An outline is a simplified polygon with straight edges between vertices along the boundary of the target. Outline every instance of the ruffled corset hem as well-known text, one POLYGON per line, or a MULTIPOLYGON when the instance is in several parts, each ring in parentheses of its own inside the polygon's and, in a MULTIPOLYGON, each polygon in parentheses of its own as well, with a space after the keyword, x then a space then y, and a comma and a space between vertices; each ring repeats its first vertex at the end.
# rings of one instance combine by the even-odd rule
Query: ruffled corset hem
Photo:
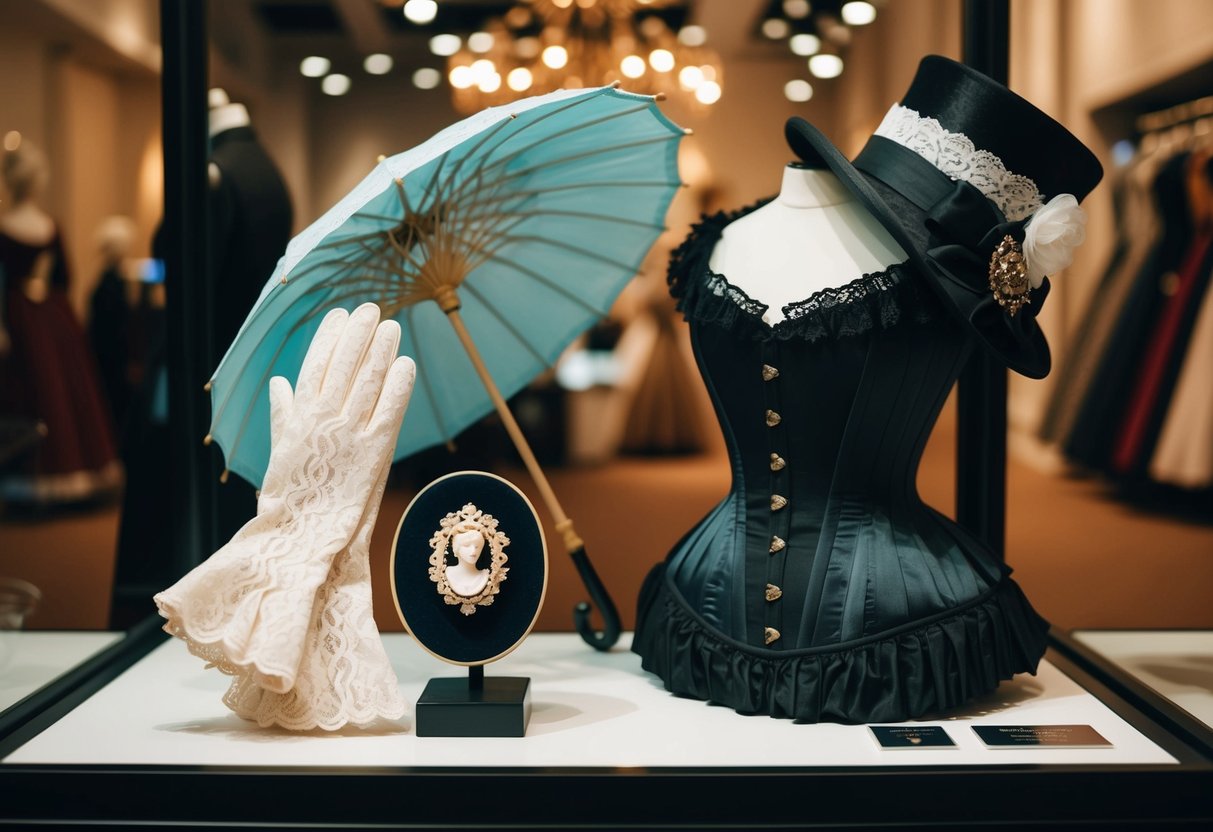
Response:
POLYGON ((956 708, 996 688, 1000 682, 1022 672, 1034 673, 1046 646, 1048 624, 1033 610, 1016 583, 1007 577, 986 595, 945 615, 893 632, 886 637, 860 640, 833 650, 770 651, 754 649, 719 634, 689 609, 666 580, 664 563, 650 573, 641 591, 637 626, 632 649, 642 657, 642 667, 660 677, 670 692, 732 707, 738 712, 815 722, 898 722, 956 708))

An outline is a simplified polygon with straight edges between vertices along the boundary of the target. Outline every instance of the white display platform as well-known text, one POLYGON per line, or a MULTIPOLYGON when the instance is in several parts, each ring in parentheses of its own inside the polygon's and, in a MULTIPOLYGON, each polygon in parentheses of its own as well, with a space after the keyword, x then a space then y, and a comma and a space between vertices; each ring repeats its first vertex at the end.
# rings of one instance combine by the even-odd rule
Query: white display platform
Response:
POLYGON ((1075 639, 1093 649, 1153 690, 1213 728, 1213 631, 1112 631, 1082 630, 1071 633, 1075 639))
MULTIPOLYGON (((410 717, 367 730, 349 728, 332 735, 261 729, 232 715, 219 701, 227 680, 214 670, 207 671, 179 640, 161 645, 80 706, 2 761, 7 764, 472 767, 773 767, 1057 764, 1169 764, 1177 761, 1053 666, 1044 662, 1037 677, 1022 676, 962 713, 922 723, 944 725, 959 748, 881 751, 865 726, 826 724, 804 725, 762 716, 741 716, 729 709, 669 695, 655 677, 641 670, 639 657, 627 650, 628 638, 608 654, 595 653, 574 634, 539 634, 531 636, 516 652, 487 668, 489 675, 531 676, 534 708, 527 737, 512 739, 417 738, 410 717), (1113 744, 1113 748, 1042 750, 1023 748, 993 750, 985 748, 969 726, 979 724, 1090 724, 1113 744)), ((404 634, 384 638, 408 702, 415 702, 428 678, 466 672, 428 656, 404 634)))
POLYGON ((122 633, 87 631, 0 631, 0 710, 6 709, 122 638, 122 633))

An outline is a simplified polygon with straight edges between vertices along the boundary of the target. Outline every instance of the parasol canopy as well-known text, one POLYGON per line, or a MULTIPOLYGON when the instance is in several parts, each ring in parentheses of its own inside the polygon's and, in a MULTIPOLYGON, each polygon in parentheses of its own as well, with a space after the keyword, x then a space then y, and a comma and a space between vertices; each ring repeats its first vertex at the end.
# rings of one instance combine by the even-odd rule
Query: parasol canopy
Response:
POLYGON ((327 309, 373 302, 402 325, 401 352, 417 360, 418 380, 408 418, 396 444, 396 460, 450 439, 495 407, 441 307, 434 302, 446 288, 457 289, 463 317, 501 394, 508 398, 550 366, 570 342, 605 314, 663 228, 665 211, 678 185, 677 141, 685 132, 662 115, 651 98, 605 87, 586 90, 565 90, 486 110, 451 126, 415 148, 383 159, 353 190, 292 241, 211 380, 212 439, 222 448, 228 468, 258 487, 269 459, 268 381, 275 374, 295 379, 310 340, 327 309))

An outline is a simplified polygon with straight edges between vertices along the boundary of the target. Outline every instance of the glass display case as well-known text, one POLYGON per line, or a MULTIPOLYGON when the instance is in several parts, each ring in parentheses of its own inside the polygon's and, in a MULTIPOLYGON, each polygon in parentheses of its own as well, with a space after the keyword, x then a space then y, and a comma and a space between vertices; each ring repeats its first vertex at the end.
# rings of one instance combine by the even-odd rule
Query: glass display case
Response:
MULTIPOLYGON (((399 92, 366 63, 367 108, 346 108, 334 84, 305 73, 316 43, 349 35, 348 58, 384 36, 410 71, 416 97, 433 93, 434 55, 450 60, 451 100, 427 100, 406 127, 428 135, 471 105, 499 103, 501 83, 455 87, 461 62, 505 52, 476 35, 506 36, 488 20, 514 4, 330 1, 325 3, 150 0, 126 6, 158 13, 159 51, 117 59, 115 135, 143 137, 157 153, 121 152, 121 165, 164 173, 163 190, 138 219, 144 232, 156 227, 165 270, 155 279, 167 371, 155 388, 170 417, 160 422, 151 482, 167 483, 133 514, 159 528, 123 560, 90 608, 94 630, 0 632, 0 826, 168 826, 455 829, 584 828, 1203 828, 1213 825, 1213 639, 1207 629, 1148 629, 1108 629, 1139 622, 1127 598, 1138 592, 1152 599, 1155 619, 1167 619, 1167 565, 1135 565, 1159 580, 1132 587, 1140 575, 1102 575, 1102 552, 1082 539, 1098 521, 1077 517, 1064 530, 1043 515, 1050 494, 1039 468, 1009 468, 1004 437, 1025 444, 1024 410, 1046 412, 1045 393, 1011 381, 1009 410, 1004 375, 976 361, 963 377, 960 407, 944 413, 958 437, 956 456, 932 458, 948 489, 924 495, 941 507, 956 503, 959 522, 1005 557, 1028 593, 1055 622, 1036 675, 1022 674, 957 709, 895 724, 798 723, 670 694, 629 648, 642 573, 703 511, 681 490, 724 488, 726 453, 667 477, 633 460, 570 502, 609 507, 587 525, 621 554, 598 560, 606 584, 617 588, 626 632, 610 650, 594 650, 569 626, 568 613, 582 591, 571 565, 554 555, 546 610, 527 639, 485 673, 530 678, 532 711, 525 737, 419 737, 413 707, 429 679, 460 674, 384 623, 393 613, 384 560, 376 565, 378 627, 410 711, 400 720, 330 732, 263 729, 232 714, 220 701, 228 681, 163 633, 148 599, 219 547, 223 524, 253 503, 253 489, 241 482, 243 509, 217 484, 223 462, 200 441, 210 420, 202 389, 223 350, 208 327, 216 309, 207 273, 213 173, 208 176, 207 86, 217 80, 249 96, 304 218, 319 214, 350 168, 364 169, 401 125, 380 115, 399 92), (440 21, 467 36, 451 48, 409 28, 436 4, 440 21), (163 107, 152 116, 132 104, 159 82, 163 107)), ((811 80, 829 132, 839 138, 870 134, 891 78, 928 50, 962 56, 994 76, 1012 66, 1012 88, 1033 88, 1043 108, 1103 150, 1131 117, 1208 95, 1213 43, 1198 42, 1165 67, 1148 61, 1163 33, 1179 31, 1194 13, 1179 0, 1164 3, 1125 65, 1157 69, 1158 78, 1126 92, 1094 83, 1112 70, 1087 21, 1104 20, 1110 42, 1125 43, 1129 5, 1113 0, 1109 14, 1095 1, 1011 11, 1006 2, 931 0, 943 23, 893 0, 871 6, 903 28, 850 46, 826 37, 828 56, 864 81, 811 80), (1049 77, 1091 84, 1078 92, 1049 77)), ((802 76, 815 33, 846 7, 825 1, 752 3, 744 27, 724 3, 655 3, 679 61, 691 49, 714 87, 681 89, 694 118, 777 79, 787 97, 761 106, 764 120, 815 95, 807 80, 784 83, 789 49, 802 76), (720 53, 694 52, 701 21, 718 33, 739 29, 720 53)), ((670 347, 657 372, 611 395, 648 397, 649 422, 676 436, 656 453, 700 442, 685 413, 710 412, 669 307, 644 352, 670 347)), ((727 119, 716 119, 717 144, 694 145, 680 169, 698 208, 714 209, 724 187, 700 170, 694 152, 717 160, 719 182, 750 185, 760 177, 727 119)), ((1043 320, 1067 386, 1081 361, 1064 361, 1088 297, 1059 287, 1043 320)), ((524 427, 555 425, 548 437, 578 434, 548 394, 531 388, 515 404, 524 427)), ((72 0, 34 5, 75 9, 77 24, 64 24, 62 9, 19 19, 52 39, 79 29, 105 30, 72 0)), ((90 586, 115 564, 95 558, 84 569, 43 558, 37 582, 68 578, 90 586)), ((580 426, 601 440, 606 421, 634 447, 654 445, 619 406, 580 426)), ((1091 235, 1114 250, 1111 198, 1095 194, 1091 235)), ((1179 555, 1194 561, 1208 530, 1178 522, 1179 555)), ((66 68, 66 104, 87 105, 90 74, 66 68)), ((72 128, 55 158, 87 160, 87 130, 72 128)), ((87 199, 63 197, 79 239, 96 210, 87 199)), ((1210 623, 1200 603, 1200 572, 1185 593, 1186 622, 1210 623)), ((108 541, 115 529, 81 523, 71 540, 108 541)), ((782 135, 753 154, 783 164, 782 135)), ((444 457, 417 462, 418 471, 451 468, 444 457)), ((60 78, 43 73, 34 94, 48 94, 60 78)), ((587 456, 600 463, 616 452, 603 441, 587 456)), ((578 457, 575 444, 543 460, 578 457)), ((16 37, 0 32, 0 46, 17 49, 16 37)), ((514 40, 551 35, 522 28, 514 40)), ((40 546, 20 538, 33 562, 40 546)), ((1074 270, 1096 271, 1091 255, 1074 270)), ((469 430, 464 453, 482 436, 469 430)), ((679 226, 697 213, 683 206, 679 226)), ((495 432, 484 445, 505 446, 495 432)))

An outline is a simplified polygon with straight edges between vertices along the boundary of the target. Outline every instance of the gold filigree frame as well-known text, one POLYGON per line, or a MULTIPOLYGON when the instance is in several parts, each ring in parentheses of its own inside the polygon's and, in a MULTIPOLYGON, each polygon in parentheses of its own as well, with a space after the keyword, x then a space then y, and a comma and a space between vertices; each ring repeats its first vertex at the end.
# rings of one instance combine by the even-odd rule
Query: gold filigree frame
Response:
POLYGON ((459 605, 461 614, 468 616, 474 614, 478 606, 490 606, 500 591, 500 585, 506 580, 509 568, 505 566, 508 558, 504 550, 511 540, 498 528, 498 520, 491 515, 483 512, 471 503, 467 503, 459 511, 448 513, 440 522, 440 528, 434 533, 429 542, 432 552, 429 558, 429 577, 447 605, 459 605), (484 588, 474 595, 464 596, 455 591, 447 580, 447 553, 451 546, 451 539, 458 533, 475 530, 483 536, 491 554, 488 577, 484 588))

